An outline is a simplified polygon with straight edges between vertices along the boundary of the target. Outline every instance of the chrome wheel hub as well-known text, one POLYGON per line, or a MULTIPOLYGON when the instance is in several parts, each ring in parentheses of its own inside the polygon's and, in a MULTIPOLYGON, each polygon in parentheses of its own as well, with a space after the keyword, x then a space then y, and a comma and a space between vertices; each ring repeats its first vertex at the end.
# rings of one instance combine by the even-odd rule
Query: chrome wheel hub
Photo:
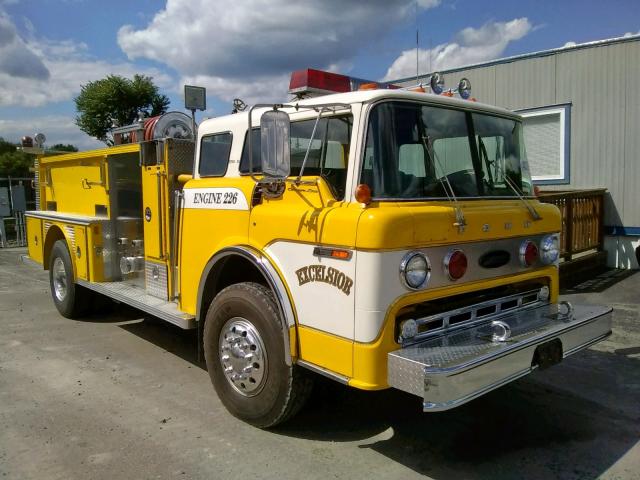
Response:
POLYGON ((233 317, 225 323, 221 331, 219 342, 219 350, 220 362, 226 379, 235 390, 245 396, 252 396, 258 394, 264 385, 268 365, 266 351, 259 333, 252 323, 242 317, 233 317))
POLYGON ((53 283, 54 293, 58 301, 63 301, 66 297, 68 289, 67 281, 67 277, 63 261, 59 256, 54 260, 52 276, 53 274, 53 283))

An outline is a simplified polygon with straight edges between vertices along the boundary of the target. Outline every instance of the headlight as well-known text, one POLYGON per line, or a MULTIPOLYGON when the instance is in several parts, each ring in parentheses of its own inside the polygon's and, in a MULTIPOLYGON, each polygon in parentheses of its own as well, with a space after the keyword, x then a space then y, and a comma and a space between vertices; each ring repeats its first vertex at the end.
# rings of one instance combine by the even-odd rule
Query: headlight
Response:
POLYGON ((400 277, 405 286, 414 290, 418 289, 424 286, 428 283, 431 269, 430 264, 426 256, 419 252, 409 252, 403 259, 400 266, 400 277))
POLYGON ((556 262, 559 258, 559 234, 553 234, 544 236, 540 243, 540 259, 542 263, 548 265, 556 262))

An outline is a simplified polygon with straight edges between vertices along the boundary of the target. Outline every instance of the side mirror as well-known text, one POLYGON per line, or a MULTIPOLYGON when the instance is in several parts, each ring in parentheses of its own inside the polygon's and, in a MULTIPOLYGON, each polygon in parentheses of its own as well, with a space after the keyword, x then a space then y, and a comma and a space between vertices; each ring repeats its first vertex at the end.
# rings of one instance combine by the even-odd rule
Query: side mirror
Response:
POLYGON ((290 121, 288 113, 278 110, 269 110, 262 115, 260 120, 261 138, 261 157, 262 171, 265 176, 276 179, 286 179, 290 174, 290 121))

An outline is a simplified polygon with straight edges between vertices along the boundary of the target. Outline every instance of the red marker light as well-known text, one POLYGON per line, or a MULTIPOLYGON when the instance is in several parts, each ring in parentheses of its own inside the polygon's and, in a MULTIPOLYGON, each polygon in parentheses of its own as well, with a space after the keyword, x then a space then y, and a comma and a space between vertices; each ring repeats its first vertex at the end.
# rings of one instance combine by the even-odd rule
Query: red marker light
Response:
POLYGON ((538 248, 535 243, 529 240, 525 240, 521 245, 519 253, 520 259, 522 266, 529 267, 533 265, 537 261, 538 257, 538 248))
POLYGON ((445 271, 451 280, 457 280, 463 277, 466 272, 468 264, 467 258, 465 254, 460 250, 453 250, 447 254, 444 260, 444 267, 445 271))

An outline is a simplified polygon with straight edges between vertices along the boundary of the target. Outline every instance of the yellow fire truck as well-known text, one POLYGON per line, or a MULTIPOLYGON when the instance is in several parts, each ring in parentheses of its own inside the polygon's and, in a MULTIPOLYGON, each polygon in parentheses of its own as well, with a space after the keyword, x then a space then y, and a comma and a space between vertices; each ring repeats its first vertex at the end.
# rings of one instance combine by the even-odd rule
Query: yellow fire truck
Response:
POLYGON ((558 302, 559 234, 562 222, 557 207, 536 200, 526 161, 521 119, 516 113, 469 100, 470 83, 464 79, 457 89, 443 89, 441 77, 435 75, 427 88, 395 89, 388 85, 368 85, 338 74, 306 70, 293 73, 290 89, 296 97, 287 104, 253 106, 247 111, 202 121, 194 138, 187 115, 172 113, 113 131, 116 145, 104 149, 38 158, 39 210, 27 213, 29 256, 49 271, 53 302, 63 317, 76 318, 87 312, 97 294, 131 305, 180 327, 198 330, 198 343, 217 394, 232 414, 259 427, 271 427, 291 417, 309 396, 314 372, 361 390, 395 388, 420 396, 425 412, 451 409, 540 368, 546 368, 610 335, 611 308, 558 302))

